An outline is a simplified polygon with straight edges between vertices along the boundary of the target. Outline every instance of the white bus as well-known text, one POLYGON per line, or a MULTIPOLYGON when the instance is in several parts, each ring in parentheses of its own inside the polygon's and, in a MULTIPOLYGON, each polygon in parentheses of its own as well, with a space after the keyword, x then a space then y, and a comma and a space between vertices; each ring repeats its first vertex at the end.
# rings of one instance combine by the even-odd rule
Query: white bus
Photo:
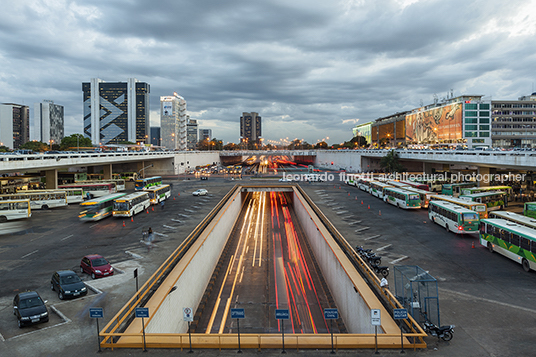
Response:
POLYGON ((536 230, 525 226, 522 226, 513 222, 501 219, 485 219, 481 221, 480 232, 480 244, 485 247, 491 252, 497 252, 522 265, 523 269, 528 273, 531 269, 536 271, 536 230))
POLYGON ((171 186, 166 184, 165 185, 153 186, 149 187, 145 189, 149 194, 151 204, 155 205, 167 199, 171 196, 171 186))
POLYGON ((14 194, 0 195, 0 200, 29 200, 31 209, 47 209, 51 208, 67 206, 67 196, 66 192, 62 191, 57 191, 37 192, 33 193, 30 191, 25 191, 23 192, 19 192, 14 194))
POLYGON ((9 220, 23 219, 32 217, 31 216, 30 200, 7 200, 5 201, 0 201, 0 224, 9 220))
POLYGON ((536 230, 536 219, 530 217, 515 213, 506 211, 493 211, 489 213, 489 219, 502 219, 513 222, 517 224, 531 228, 536 230))
POLYGON ((72 183, 74 184, 58 185, 58 188, 62 189, 77 188, 82 189, 85 197, 91 198, 103 196, 111 194, 116 192, 116 185, 112 183, 72 183))
POLYGON ((482 203, 486 205, 488 213, 495 210, 501 210, 508 205, 507 196, 507 192, 498 191, 496 192, 484 192, 458 196, 462 199, 465 199, 474 202, 482 203))
POLYGON ((386 183, 383 183, 379 181, 371 181, 370 184, 370 194, 381 199, 383 199, 384 195, 384 192, 385 188, 392 187, 394 187, 386 183))
POLYGON ((92 184, 107 183, 111 183, 115 186, 114 188, 116 192, 123 191, 126 189, 125 179, 113 179, 93 180, 78 181, 75 183, 82 184, 92 184))
POLYGON ((122 197, 126 195, 125 193, 117 193, 108 195, 89 200, 86 201, 80 204, 82 210, 79 215, 79 219, 82 221, 97 221, 112 215, 113 209, 114 200, 122 197))
POLYGON ((477 212, 465 208, 454 203, 437 200, 433 200, 429 202, 429 219, 439 225, 445 227, 446 231, 451 231, 458 234, 469 233, 478 233, 479 225, 479 216, 477 212))
POLYGON ((67 202, 68 204, 75 203, 80 203, 84 201, 84 193, 82 189, 80 188, 57 188, 59 189, 41 190, 35 190, 23 191, 26 192, 52 192, 57 191, 62 192, 66 192, 67 196, 67 202))
POLYGON ((368 194, 370 191, 370 182, 373 181, 368 179, 362 178, 360 178, 357 183, 357 187, 363 191, 367 192, 368 194))
POLYGON ((384 201, 400 208, 407 209, 419 209, 421 203, 419 195, 416 193, 405 190, 400 188, 392 187, 386 187, 383 192, 383 199, 384 201))
POLYGON ((113 209, 113 217, 131 217, 145 210, 150 206, 150 202, 149 193, 146 191, 139 192, 135 192, 114 200, 113 209))

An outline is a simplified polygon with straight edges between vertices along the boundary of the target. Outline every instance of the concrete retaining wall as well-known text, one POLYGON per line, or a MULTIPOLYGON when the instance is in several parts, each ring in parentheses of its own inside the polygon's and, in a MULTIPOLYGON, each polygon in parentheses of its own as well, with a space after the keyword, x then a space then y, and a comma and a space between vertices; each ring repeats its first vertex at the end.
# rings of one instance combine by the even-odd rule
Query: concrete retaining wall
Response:
MULTIPOLYGON (((339 313, 342 318, 349 333, 374 333, 374 328, 371 324, 370 319, 370 308, 366 303, 358 292, 354 288, 354 284, 341 264, 334 253, 330 245, 312 220, 309 213, 301 201, 297 198, 295 193, 293 201, 295 211, 306 234, 308 240, 327 284, 336 303, 339 313)), ((378 333, 382 333, 381 329, 378 329, 378 333)))
POLYGON ((183 320, 183 308, 190 307, 194 314, 202 298, 217 263, 241 209, 242 202, 239 189, 233 196, 215 219, 215 224, 210 226, 210 232, 205 236, 201 236, 200 239, 204 238, 204 241, 182 272, 175 285, 178 289, 169 293, 149 323, 146 331, 150 333, 187 333, 188 323, 183 320))

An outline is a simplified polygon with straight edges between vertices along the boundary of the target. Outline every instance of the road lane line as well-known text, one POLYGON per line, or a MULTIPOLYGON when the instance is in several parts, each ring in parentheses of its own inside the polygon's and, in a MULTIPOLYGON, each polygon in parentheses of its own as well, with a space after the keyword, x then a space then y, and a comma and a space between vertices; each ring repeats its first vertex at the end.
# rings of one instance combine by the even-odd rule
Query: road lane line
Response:
POLYGON ((92 228, 98 225, 98 223, 94 224, 88 227, 91 228, 92 228))
POLYGON ((376 251, 380 251, 385 249, 393 245, 391 244, 389 244, 387 245, 376 249, 376 251))
POLYGON ((365 240, 369 240, 377 238, 381 236, 382 235, 377 234, 379 235, 375 235, 364 239, 365 240))
POLYGON ((70 235, 65 237, 60 240, 63 241, 72 237, 73 237, 73 234, 70 235))
POLYGON ((396 259, 390 262, 390 264, 395 264, 403 260, 408 258, 408 256, 403 256, 403 257, 396 259))
POLYGON ((39 251, 37 250, 34 251, 25 255, 21 257, 21 259, 25 258, 39 251))

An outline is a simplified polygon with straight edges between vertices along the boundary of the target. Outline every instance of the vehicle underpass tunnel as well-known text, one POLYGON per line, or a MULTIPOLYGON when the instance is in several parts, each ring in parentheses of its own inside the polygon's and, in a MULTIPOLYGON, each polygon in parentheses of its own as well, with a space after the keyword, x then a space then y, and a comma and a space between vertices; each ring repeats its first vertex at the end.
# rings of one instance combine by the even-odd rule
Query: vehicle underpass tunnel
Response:
MULTIPOLYGON (((243 348, 272 348, 280 346, 283 326, 289 345, 302 348, 331 348, 330 333, 335 333, 338 348, 373 348, 376 327, 371 324, 371 311, 381 311, 381 325, 377 326, 379 347, 398 348, 401 340, 400 329, 387 308, 396 306, 396 298, 381 288, 379 279, 366 265, 350 259, 360 259, 346 241, 332 235, 335 230, 301 188, 287 184, 272 184, 268 186, 256 185, 235 186, 150 279, 100 333, 104 338, 101 347, 132 347, 141 343, 142 328, 141 319, 132 317, 132 322, 125 328, 123 322, 132 311, 132 306, 143 306, 149 308, 150 316, 144 321, 147 345, 175 348, 186 347, 189 325, 183 314, 185 307, 195 312, 191 321, 192 343, 201 348, 236 348, 237 320, 231 318, 230 309, 243 308, 246 316, 239 324, 243 348), (326 308, 337 308, 341 317, 332 323, 323 317, 326 308), (275 311, 288 308, 289 320, 284 322, 275 318, 275 311), (124 333, 113 338, 112 333, 124 333)), ((405 320, 406 332, 417 338, 416 347, 426 347, 421 337, 426 335, 411 317, 405 320)))

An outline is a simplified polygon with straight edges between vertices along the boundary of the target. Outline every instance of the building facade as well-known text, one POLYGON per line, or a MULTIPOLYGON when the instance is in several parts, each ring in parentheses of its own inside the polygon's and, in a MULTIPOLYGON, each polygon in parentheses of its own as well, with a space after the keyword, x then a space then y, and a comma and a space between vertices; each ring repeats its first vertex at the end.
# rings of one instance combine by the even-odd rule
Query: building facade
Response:
POLYGON ((240 119, 240 135, 242 143, 261 145, 262 127, 262 118, 256 112, 246 113, 245 111, 240 119))
POLYGON ((161 146, 161 131, 160 127, 151 127, 150 130, 150 144, 154 146, 161 146))
POLYGON ((34 140, 49 144, 54 143, 59 144, 64 136, 64 107, 60 105, 54 104, 54 102, 50 100, 44 100, 40 103, 34 103, 34 110, 33 121, 31 124, 31 140, 34 140))
POLYGON ((0 104, 0 146, 5 146, 11 149, 17 149, 22 145, 29 141, 30 132, 29 127, 29 122, 30 112, 28 106, 9 103, 0 104))
POLYGON ((492 132, 491 134, 493 146, 508 148, 520 147, 527 148, 531 148, 536 147, 536 93, 532 93, 532 95, 520 97, 517 101, 513 100, 493 100, 491 117, 492 123, 492 132))
POLYGON ((199 129, 199 141, 202 141, 206 139, 210 141, 213 137, 212 136, 212 130, 210 129, 199 129))
POLYGON ((186 101, 176 93, 172 96, 164 96, 160 97, 161 109, 161 146, 162 146, 170 150, 179 150, 183 151, 187 150, 187 135, 186 122, 187 118, 186 111, 186 101))
POLYGON ((191 151, 196 150, 196 148, 198 140, 198 125, 197 120, 191 119, 188 116, 187 123, 187 150, 191 151))
POLYGON ((492 143, 491 136, 491 100, 484 100, 482 95, 465 95, 457 97, 450 97, 419 108, 378 119, 371 125, 371 142, 376 146, 398 147, 403 146, 435 145, 465 145, 469 148, 481 146, 491 147, 492 143))
POLYGON ((126 82, 105 82, 98 78, 94 78, 90 81, 82 84, 84 108, 84 135, 92 140, 93 145, 117 144, 123 142, 149 143, 150 128, 149 107, 149 99, 150 87, 148 83, 140 82, 135 78, 131 78, 126 82))

